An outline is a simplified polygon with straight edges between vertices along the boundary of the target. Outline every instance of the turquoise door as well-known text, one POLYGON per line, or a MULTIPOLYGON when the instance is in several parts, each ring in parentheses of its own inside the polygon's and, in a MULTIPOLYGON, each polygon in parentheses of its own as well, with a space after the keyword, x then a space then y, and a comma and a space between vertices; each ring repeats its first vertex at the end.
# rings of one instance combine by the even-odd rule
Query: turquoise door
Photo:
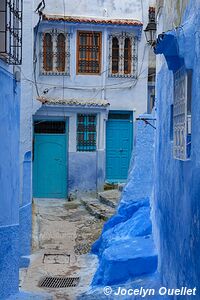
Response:
POLYGON ((127 178, 128 172, 132 149, 133 133, 132 113, 121 113, 121 114, 117 112, 118 113, 110 113, 107 123, 106 134, 106 180, 110 182, 124 182, 127 178))
POLYGON ((37 198, 67 198, 67 167, 66 163, 67 161, 66 157, 67 153, 66 148, 67 141, 66 134, 34 134, 34 151, 33 174, 33 196, 37 198))

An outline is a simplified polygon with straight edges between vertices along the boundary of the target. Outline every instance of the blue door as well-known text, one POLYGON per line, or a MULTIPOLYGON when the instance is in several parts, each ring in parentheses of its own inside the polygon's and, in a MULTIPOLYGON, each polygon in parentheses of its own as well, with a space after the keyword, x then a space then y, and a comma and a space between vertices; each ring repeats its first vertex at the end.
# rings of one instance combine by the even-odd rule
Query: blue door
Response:
POLYGON ((106 134, 106 180, 110 182, 124 182, 127 178, 128 172, 132 149, 133 133, 133 127, 132 114, 128 112, 121 113, 117 112, 115 113, 110 113, 107 123, 106 134))
MULTIPOLYGON (((39 198, 67 198, 67 164, 66 166, 67 158, 66 160, 67 153, 66 148, 67 140, 66 133, 64 133, 60 134, 60 130, 55 134, 55 121, 54 124, 54 130, 44 129, 45 125, 39 134, 37 130, 34 136, 34 151, 33 174, 33 196, 39 198), (46 131, 47 133, 42 133, 46 131)), ((47 128, 50 125, 48 123, 47 128)), ((49 122, 42 122, 47 123, 49 122)))

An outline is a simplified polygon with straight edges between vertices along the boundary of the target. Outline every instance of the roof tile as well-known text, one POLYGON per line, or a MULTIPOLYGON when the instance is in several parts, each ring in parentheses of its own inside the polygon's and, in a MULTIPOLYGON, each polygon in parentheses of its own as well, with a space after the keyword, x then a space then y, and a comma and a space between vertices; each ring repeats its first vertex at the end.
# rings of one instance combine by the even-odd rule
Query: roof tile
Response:
POLYGON ((144 24, 140 21, 131 19, 105 19, 107 18, 102 19, 98 18, 90 18, 74 16, 70 16, 52 15, 43 15, 43 20, 46 21, 65 21, 69 23, 82 23, 99 24, 118 25, 138 26, 142 26, 144 24))

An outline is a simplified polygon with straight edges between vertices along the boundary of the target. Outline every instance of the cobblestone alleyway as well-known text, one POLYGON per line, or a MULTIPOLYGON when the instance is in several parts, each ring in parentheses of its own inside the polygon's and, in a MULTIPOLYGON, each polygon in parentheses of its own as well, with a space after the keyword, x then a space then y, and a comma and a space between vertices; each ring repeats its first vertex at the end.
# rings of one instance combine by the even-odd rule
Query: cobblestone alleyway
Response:
MULTIPOLYGON (((91 244, 97 239, 101 232, 106 216, 103 218, 98 218, 90 214, 80 200, 75 200, 67 203, 65 200, 52 199, 34 199, 33 206, 33 252, 30 265, 28 269, 22 269, 21 274, 21 286, 23 290, 34 292, 45 292, 52 296, 46 299, 66 299, 73 300, 79 295, 87 290, 97 266, 98 262, 96 256, 89 254, 91 244), (59 288, 43 288, 39 287, 39 283, 45 276, 56 277, 80 277, 80 281, 77 287, 59 288)), ((110 215, 114 210, 108 207, 107 215, 110 215)))

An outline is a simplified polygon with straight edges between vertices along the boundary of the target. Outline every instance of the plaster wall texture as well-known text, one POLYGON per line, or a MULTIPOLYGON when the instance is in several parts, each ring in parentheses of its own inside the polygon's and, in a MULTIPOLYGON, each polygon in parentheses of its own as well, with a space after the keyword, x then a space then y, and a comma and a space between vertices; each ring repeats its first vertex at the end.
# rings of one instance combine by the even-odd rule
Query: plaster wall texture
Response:
MULTIPOLYGON (((109 43, 108 36, 110 32, 123 31, 134 31, 138 34, 136 29, 131 29, 124 26, 111 26, 87 24, 79 24, 47 23, 41 22, 39 28, 35 43, 37 54, 36 78, 38 90, 40 95, 44 95, 43 92, 48 91, 45 96, 54 98, 77 98, 100 99, 107 99, 110 104, 110 110, 127 110, 134 111, 134 118, 139 114, 147 111, 147 105, 148 47, 147 46, 143 31, 138 44, 138 79, 130 78, 108 78, 108 71, 109 43), (45 28, 53 28, 55 27, 67 30, 70 34, 70 76, 40 75, 40 69, 41 57, 40 53, 42 49, 40 34, 45 28), (76 75, 76 48, 77 38, 76 33, 79 29, 84 30, 102 31, 102 66, 101 75, 96 76, 76 75)), ((36 100, 37 94, 35 89, 33 72, 33 27, 37 25, 38 21, 38 15, 33 13, 40 1, 32 1, 24 0, 24 12, 25 10, 23 31, 24 37, 24 46, 22 72, 21 137, 20 163, 21 169, 21 200, 22 202, 23 178, 23 166, 24 156, 28 151, 32 151, 32 115, 40 115, 41 119, 48 116, 41 107, 41 103, 36 100), (42 110, 43 114, 39 111, 42 110)), ((112 18, 119 18, 123 19, 127 18, 139 20, 143 22, 145 27, 148 20, 148 5, 154 5, 154 0, 142 2, 138 0, 114 1, 101 1, 97 0, 93 1, 89 0, 71 2, 67 1, 57 1, 47 0, 43 14, 56 14, 76 16, 112 18)), ((83 167, 83 160, 85 161, 84 165, 87 170, 88 154, 82 157, 82 162, 79 166, 75 166, 74 161, 76 155, 80 156, 76 151, 76 118, 75 113, 69 120, 69 175, 72 174, 72 178, 68 177, 69 181, 69 191, 77 188, 76 183, 72 189, 72 183, 78 168, 83 167)), ((99 174, 93 183, 88 182, 86 189, 90 189, 90 185, 96 185, 95 181, 99 181, 98 185, 102 186, 105 175, 105 154, 102 154, 98 162, 92 163, 92 174, 96 173, 96 165, 100 164, 99 174)), ((54 116, 60 116, 64 117, 70 115, 70 111, 68 111, 62 106, 63 114, 58 109, 54 116)), ((99 128, 99 135, 105 137, 105 120, 99 128)), ((103 141, 101 146, 98 146, 98 150, 105 151, 105 141, 103 141)), ((104 118, 104 113, 99 112, 104 118)), ((80 112, 79 107, 75 111, 80 112)), ((87 108, 85 111, 90 112, 87 108)), ((96 157, 100 156, 96 153, 96 157)))
POLYGON ((7 66, 3 63, 0 63, 0 72, 1 92, 0 101, 1 109, 0 124, 1 122, 0 131, 0 135, 1 139, 0 150, 1 155, 0 158, 0 183, 1 181, 0 209, 1 213, 0 218, 0 226, 10 225, 13 224, 17 224, 19 220, 18 214, 19 196, 19 127, 19 111, 20 91, 19 84, 15 80, 12 74, 6 70, 7 66))
POLYGON ((23 30, 22 49, 21 82, 20 114, 20 153, 19 157, 20 175, 20 182, 19 189, 20 187, 19 218, 20 246, 19 252, 20 256, 20 267, 26 267, 29 263, 29 259, 23 257, 31 254, 31 252, 32 208, 32 115, 33 93, 33 1, 23 0, 23 30))
MULTIPOLYGON (((138 46, 138 71, 139 79, 129 78, 108 78, 108 68, 109 46, 108 36, 110 32, 130 31, 134 32, 136 30, 123 26, 111 26, 87 24, 67 24, 63 25, 63 22, 57 23, 50 23, 50 21, 48 26, 47 23, 40 25, 39 32, 50 26, 51 27, 57 26, 71 33, 70 42, 70 76, 38 76, 39 90, 41 94, 46 88, 50 91, 44 96, 67 98, 73 97, 82 98, 107 99, 111 105, 109 109, 122 110, 136 110, 136 115, 146 112, 147 100, 147 84, 148 49, 143 31, 138 46), (102 66, 101 75, 76 75, 76 43, 77 39, 76 30, 102 31, 102 47, 103 51, 102 58, 102 66)), ((148 6, 151 1, 146 1, 142 4, 140 0, 127 0, 122 2, 118 1, 94 1, 89 0, 85 1, 75 1, 73 4, 66 1, 58 1, 56 4, 52 1, 48 1, 43 14, 60 14, 90 17, 120 18, 121 19, 129 18, 139 20, 143 22, 145 27, 148 20, 148 6), (107 12, 105 15, 105 9, 107 12)), ((41 42, 38 34, 37 44, 39 52, 41 48, 41 42)), ((36 26, 38 19, 36 15, 34 21, 36 26)), ((39 2, 35 1, 35 8, 39 2)), ((35 109, 41 106, 36 104, 35 109)), ((40 67, 36 72, 40 73, 40 67)))
MULTIPOLYGON (((132 155, 132 160, 130 166, 130 171, 127 183, 122 194, 120 202, 116 214, 105 223, 101 236, 94 244, 91 251, 99 256, 99 266, 92 282, 92 286, 99 286, 114 285, 123 283, 138 276, 155 272, 157 268, 157 253, 152 239, 151 208, 151 199, 154 181, 153 174, 154 148, 155 129, 141 121, 137 121, 135 154, 132 155)), ((145 117, 149 119, 152 125, 154 124, 154 118, 150 115, 144 115, 140 117, 145 117)))
MULTIPOLYGON (((138 43, 138 61, 137 66, 139 79, 129 78, 108 78, 109 59, 108 61, 109 53, 109 45, 108 36, 111 31, 126 31, 130 32, 130 29, 126 27, 118 27, 109 30, 103 26, 97 26, 91 25, 75 25, 77 26, 68 25, 66 28, 72 33, 70 39, 70 76, 58 76, 40 75, 37 80, 39 83, 39 91, 41 96, 46 89, 49 92, 44 96, 52 98, 77 98, 100 99, 107 99, 110 104, 110 110, 127 110, 136 111, 135 116, 142 113, 146 112, 147 106, 147 98, 148 50, 147 45, 146 47, 144 37, 142 33, 142 38, 138 43), (101 75, 76 75, 76 52, 77 30, 103 31, 102 48, 103 50, 101 75)), ((42 46, 38 35, 37 45, 42 46)), ((40 32, 46 27, 40 26, 40 32)), ((40 66, 38 66, 37 72, 40 73, 40 66)), ((36 104, 36 109, 42 105, 36 104)))
MULTIPOLYGON (((152 164, 152 159, 155 148, 154 147, 154 139, 155 129, 149 125, 139 126, 137 123, 140 123, 144 121, 137 121, 136 123, 136 137, 134 150, 132 155, 132 159, 130 165, 129 172, 128 181, 123 191, 123 195, 121 203, 130 201, 134 199, 138 199, 148 197, 151 195, 154 180, 152 164)), ((154 126, 155 121, 153 115, 145 115, 150 119, 149 122, 154 126)))
MULTIPOLYGON (((58 14, 63 15, 65 9, 65 14, 71 16, 84 16, 99 17, 120 18, 123 16, 127 18, 136 19, 141 19, 142 15, 141 6, 141 0, 127 0, 123 1, 117 0, 86 0, 82 1, 76 0, 71 3, 66 0, 65 1, 59 0, 56 3, 52 0, 48 0, 47 3, 45 11, 49 14, 58 14)), ((35 3, 35 7, 37 7, 37 4, 41 1, 37 0, 35 3)))
POLYGON ((105 132, 105 121, 107 118, 107 113, 106 109, 93 109, 89 108, 83 109, 80 108, 78 112, 81 113, 97 113, 97 151, 93 152, 77 152, 76 149, 77 145, 76 138, 76 134, 77 122, 76 118, 77 108, 73 108, 51 107, 47 106, 41 108, 34 117, 34 120, 44 119, 49 120, 67 120, 68 143, 67 148, 68 153, 67 154, 67 178, 68 194, 76 194, 79 192, 93 192, 97 190, 101 191, 103 187, 105 178, 105 134, 100 136, 100 132, 105 132))
MULTIPOLYGON (((27 161, 26 157, 28 152, 31 151, 32 145, 32 120, 33 86, 33 14, 34 6, 32 1, 24 0, 23 3, 23 53, 21 71, 21 95, 20 118, 20 201, 21 205, 25 204, 31 201, 31 198, 23 199, 23 187, 24 183, 23 181, 26 177, 24 173, 24 167, 25 161, 27 161)), ((32 179, 29 176, 29 186, 32 179)), ((28 182, 25 183, 28 185, 28 182)))
MULTIPOLYGON (((148 47, 143 33, 137 28, 125 26, 117 26, 86 24, 63 24, 63 22, 41 22, 38 31, 36 42, 38 60, 36 74, 39 74, 37 78, 39 94, 52 98, 70 98, 107 99, 110 104, 109 109, 123 111, 125 110, 134 111, 134 118, 147 111, 147 98, 148 56, 148 47), (41 38, 41 33, 46 29, 57 27, 70 33, 70 76, 41 75, 41 54, 42 49, 41 38), (108 77, 109 60, 109 41, 108 37, 111 32, 123 32, 134 32, 139 37, 138 46, 138 54, 137 71, 138 79, 132 78, 112 78, 108 77), (102 67, 100 75, 78 75, 76 72, 76 56, 77 30, 102 31, 102 67)), ((128 18, 142 21, 145 27, 148 20, 148 5, 153 5, 155 1, 148 1, 142 2, 137 0, 115 1, 100 1, 96 0, 78 1, 73 2, 65 1, 46 1, 46 6, 43 13, 53 15, 64 15, 106 18, 110 19, 115 18, 123 19, 128 18)), ((69 120, 69 153, 68 158, 69 168, 68 173, 69 187, 68 185, 69 192, 78 189, 83 190, 83 185, 77 176, 77 171, 81 169, 88 170, 88 160, 91 156, 90 169, 91 172, 85 173, 85 190, 89 190, 93 187, 98 186, 101 190, 105 177, 105 140, 102 141, 97 147, 100 152, 94 154, 80 153, 76 152, 76 115, 74 114, 69 120)), ((42 116, 41 110, 45 113, 41 107, 41 103, 34 100, 37 96, 34 90, 33 97, 33 113, 35 112, 37 116, 42 116)), ((101 139, 105 139, 105 121, 104 119, 98 129, 98 133, 101 139)), ((63 111, 62 116, 68 116, 70 112, 62 106, 63 111)), ((55 115, 60 116, 60 111, 51 107, 55 115)), ((35 13, 34 18, 35 27, 39 17, 35 13)), ((86 108, 83 112, 95 112, 86 108)), ((101 118, 104 118, 105 112, 100 112, 101 118)), ((34 7, 36 8, 39 2, 35 0, 34 7)), ((76 112, 81 112, 77 106, 76 112)), ((47 115, 51 115, 50 109, 47 115)))
MULTIPOLYGON (((186 69, 192 69, 193 73, 192 88, 192 142, 191 159, 187 161, 181 161, 173 159, 173 141, 170 140, 170 106, 173 102, 173 72, 169 70, 166 62, 163 58, 159 60, 159 71, 157 75, 157 102, 156 106, 157 114, 157 132, 155 161, 156 165, 155 176, 155 196, 153 205, 156 218, 156 234, 155 238, 159 251, 159 264, 163 282, 169 287, 175 287, 188 286, 200 288, 199 281, 199 267, 200 263, 199 256, 200 242, 199 238, 200 228, 200 208, 199 201, 200 173, 199 126, 199 116, 200 112, 199 97, 200 92, 199 77, 200 60, 199 55, 200 47, 199 40, 200 6, 199 1, 191 0, 188 5, 182 18, 181 28, 178 28, 175 34, 179 51, 179 58, 183 58, 186 69)), ((171 64, 172 68, 176 69, 176 64, 171 64)), ((178 5, 179 1, 173 1, 178 5)), ((159 21, 165 20, 166 16, 159 21)), ((187 296, 184 298, 188 299, 191 297, 187 296)), ((166 45, 162 47, 165 49, 166 45)))
POLYGON ((20 87, 13 77, 13 68, 12 68, 0 61, 0 77, 1 87, 0 104, 1 108, 0 123, 0 136, 1 140, 0 147, 0 183, 1 187, 0 202, 0 283, 0 299, 4 299, 9 295, 16 292, 18 288, 19 249, 19 171, 19 121, 20 87))
POLYGON ((180 25, 182 20, 182 17, 186 7, 188 4, 190 0, 175 0, 177 1, 171 0, 157 0, 157 6, 158 18, 162 13, 163 22, 162 24, 163 28, 163 32, 170 30, 180 25))

